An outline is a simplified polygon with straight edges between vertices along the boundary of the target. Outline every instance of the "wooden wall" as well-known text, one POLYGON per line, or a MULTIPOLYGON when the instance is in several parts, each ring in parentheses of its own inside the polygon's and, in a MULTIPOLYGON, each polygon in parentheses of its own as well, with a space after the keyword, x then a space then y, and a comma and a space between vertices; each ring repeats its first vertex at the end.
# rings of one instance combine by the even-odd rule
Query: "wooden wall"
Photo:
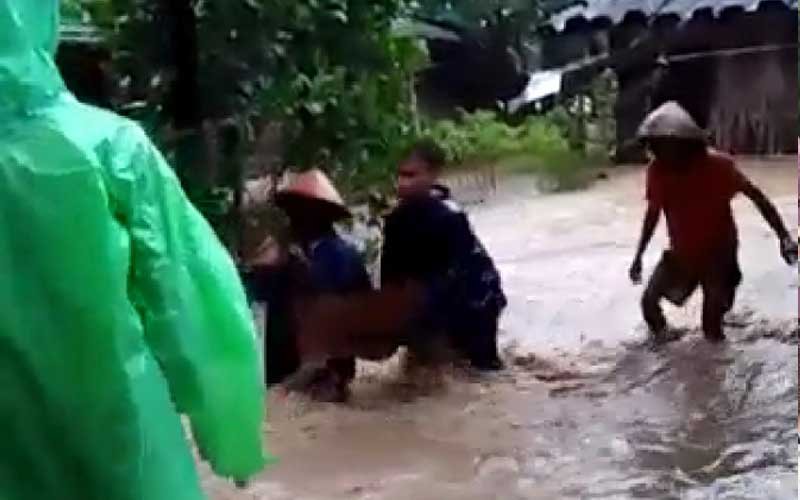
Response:
POLYGON ((667 100, 678 100, 701 125, 708 128, 716 144, 723 149, 740 154, 765 154, 794 153, 797 149, 797 120, 798 58, 796 49, 735 56, 718 55, 687 60, 673 60, 665 70, 654 63, 658 53, 679 57, 691 54, 757 46, 795 44, 798 40, 797 12, 765 3, 759 11, 751 13, 729 8, 716 18, 708 11, 698 11, 690 20, 682 22, 675 16, 658 18, 651 25, 643 15, 631 13, 615 26, 579 21, 568 23, 564 32, 551 36, 545 44, 543 54, 546 66, 557 67, 597 53, 605 47, 599 40, 605 40, 617 75, 619 92, 616 108, 618 161, 622 163, 641 161, 644 154, 635 142, 636 129, 648 112, 667 100), (628 49, 635 42, 647 41, 636 50, 628 49))

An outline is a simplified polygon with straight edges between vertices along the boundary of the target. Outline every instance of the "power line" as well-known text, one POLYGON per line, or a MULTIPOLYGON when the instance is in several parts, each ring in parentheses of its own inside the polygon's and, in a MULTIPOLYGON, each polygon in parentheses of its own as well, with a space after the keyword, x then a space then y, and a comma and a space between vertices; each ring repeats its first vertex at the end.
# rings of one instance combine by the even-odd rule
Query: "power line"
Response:
MULTIPOLYGON (((770 45, 765 45, 728 49, 723 49, 675 55, 664 55, 663 58, 668 62, 675 62, 677 63, 690 60, 711 57, 733 57, 743 55, 771 52, 777 52, 787 50, 796 50, 800 48, 800 44, 774 44, 770 45)), ((634 49, 632 47, 615 53, 613 52, 591 57, 570 63, 562 67, 552 69, 564 74, 594 66, 615 66, 617 61, 624 61, 627 55, 626 53, 634 49)), ((652 51, 658 55, 658 51, 652 51)))
POLYGON ((776 52, 786 50, 797 50, 800 45, 796 44, 775 44, 771 45, 766 45, 729 49, 725 49, 670 56, 664 56, 668 62, 680 62, 688 60, 710 57, 734 57, 739 55, 743 55, 770 52, 776 52))

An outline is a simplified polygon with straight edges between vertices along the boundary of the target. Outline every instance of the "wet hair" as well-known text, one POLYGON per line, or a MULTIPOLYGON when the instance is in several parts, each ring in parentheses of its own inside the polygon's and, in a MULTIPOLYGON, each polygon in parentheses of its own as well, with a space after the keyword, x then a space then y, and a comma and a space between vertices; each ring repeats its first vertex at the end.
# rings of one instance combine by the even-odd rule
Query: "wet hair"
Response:
POLYGON ((417 142, 410 148, 404 157, 407 160, 417 160, 425 164, 431 171, 438 172, 442 170, 446 163, 446 156, 444 151, 433 139, 425 139, 417 142))

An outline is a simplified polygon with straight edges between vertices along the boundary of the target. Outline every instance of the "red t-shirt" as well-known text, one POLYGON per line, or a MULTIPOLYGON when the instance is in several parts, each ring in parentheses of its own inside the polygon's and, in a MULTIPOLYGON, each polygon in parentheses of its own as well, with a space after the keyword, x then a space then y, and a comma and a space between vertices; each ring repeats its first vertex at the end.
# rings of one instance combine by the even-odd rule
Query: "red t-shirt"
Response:
POLYGON ((721 250, 737 244, 738 240, 737 231, 731 207, 731 200, 746 187, 749 181, 736 167, 733 158, 710 149, 708 154, 689 165, 683 170, 677 170, 664 166, 656 160, 648 167, 647 180, 647 199, 651 207, 663 210, 666 217, 671 248, 676 257, 689 267, 704 266, 721 250))

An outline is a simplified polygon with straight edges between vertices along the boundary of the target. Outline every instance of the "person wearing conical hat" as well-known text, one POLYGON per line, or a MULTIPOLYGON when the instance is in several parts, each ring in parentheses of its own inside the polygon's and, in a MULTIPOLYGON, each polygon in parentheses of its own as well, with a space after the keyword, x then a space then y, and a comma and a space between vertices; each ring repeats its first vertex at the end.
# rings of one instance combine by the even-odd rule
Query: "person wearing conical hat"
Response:
MULTIPOLYGON (((267 302, 269 312, 266 339, 266 385, 286 383, 304 366, 303 353, 299 350, 297 334, 297 307, 302 299, 322 295, 341 295, 373 289, 362 258, 355 247, 343 239, 336 231, 335 224, 351 216, 341 196, 327 176, 322 171, 314 169, 297 175, 277 193, 275 203, 286 215, 289 221, 290 241, 283 261, 258 269, 253 278, 256 298, 267 302)), ((332 402, 342 402, 348 397, 348 387, 355 375, 355 357, 326 359, 322 366, 314 370, 304 387, 298 388, 308 392, 314 399, 332 402)))
POLYGON ((313 169, 294 176, 287 186, 281 188, 276 196, 276 204, 285 211, 290 218, 294 217, 291 222, 301 222, 300 217, 303 223, 311 223, 305 217, 312 216, 314 221, 328 225, 349 218, 351 215, 338 191, 324 172, 318 169, 313 169))
POLYGON ((733 306, 737 289, 742 278, 738 260, 738 234, 731 206, 734 197, 741 193, 752 201, 778 237, 780 254, 789 265, 795 264, 797 257, 797 245, 787 230, 777 210, 761 190, 737 169, 732 158, 711 148, 707 142, 707 134, 677 102, 667 102, 651 113, 641 125, 638 135, 648 148, 653 158, 647 170, 646 192, 647 208, 639 244, 629 274, 634 283, 641 283, 643 256, 663 213, 666 220, 670 246, 664 253, 645 289, 641 303, 644 318, 656 339, 664 339, 669 328, 660 304, 663 298, 681 307, 699 286, 703 292, 702 330, 710 341, 724 340, 723 317, 733 306))

